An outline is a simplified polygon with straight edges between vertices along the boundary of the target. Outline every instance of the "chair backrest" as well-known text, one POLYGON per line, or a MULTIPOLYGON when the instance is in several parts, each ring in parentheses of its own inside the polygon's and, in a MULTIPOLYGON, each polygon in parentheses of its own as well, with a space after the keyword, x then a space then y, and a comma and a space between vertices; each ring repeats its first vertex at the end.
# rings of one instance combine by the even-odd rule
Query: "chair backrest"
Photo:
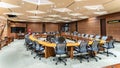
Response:
POLYGON ((59 42, 56 44, 55 50, 56 54, 65 54, 67 51, 66 42, 64 37, 59 37, 57 41, 59 42))
POLYGON ((85 38, 88 38, 89 36, 89 34, 85 34, 85 38))
POLYGON ((80 37, 80 35, 82 34, 78 33, 78 37, 80 37))
POLYGON ((35 43, 36 47, 35 49, 41 51, 44 49, 43 46, 36 41, 35 43))
POLYGON ((81 41, 79 48, 79 52, 82 53, 88 52, 87 51, 88 42, 84 41, 81 41))
POLYGON ((83 38, 85 34, 81 34, 81 35, 83 38))
POLYGON ((96 35, 95 38, 96 39, 100 39, 100 35, 96 35))
POLYGON ((101 39, 106 41, 108 37, 106 36, 102 36, 102 38, 101 39))
POLYGON ((94 40, 92 46, 91 44, 92 51, 98 51, 100 49, 98 47, 99 41, 94 40))
POLYGON ((113 38, 112 41, 111 39, 109 43, 108 41, 108 48, 114 48, 114 44, 115 40, 113 38))
POLYGON ((95 36, 91 34, 89 37, 92 38, 95 36))

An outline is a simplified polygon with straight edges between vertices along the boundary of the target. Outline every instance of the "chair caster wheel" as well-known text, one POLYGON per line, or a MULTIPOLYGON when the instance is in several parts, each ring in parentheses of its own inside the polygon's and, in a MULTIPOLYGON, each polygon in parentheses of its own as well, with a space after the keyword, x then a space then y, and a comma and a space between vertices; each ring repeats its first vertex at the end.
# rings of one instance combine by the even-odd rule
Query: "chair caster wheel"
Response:
POLYGON ((65 65, 67 65, 66 62, 65 65))
POLYGON ((89 62, 89 61, 90 60, 86 61, 89 62))
POLYGON ((55 63, 56 65, 58 64, 56 63, 55 63))
POLYGON ((113 56, 116 57, 118 56, 113 56))
POLYGON ((101 58, 98 59, 101 60, 101 58))
POLYGON ((33 57, 34 59, 36 58, 34 57, 33 57))
POLYGON ((55 61, 55 59, 52 60, 55 61))
POLYGON ((41 60, 41 58, 38 59, 41 60))

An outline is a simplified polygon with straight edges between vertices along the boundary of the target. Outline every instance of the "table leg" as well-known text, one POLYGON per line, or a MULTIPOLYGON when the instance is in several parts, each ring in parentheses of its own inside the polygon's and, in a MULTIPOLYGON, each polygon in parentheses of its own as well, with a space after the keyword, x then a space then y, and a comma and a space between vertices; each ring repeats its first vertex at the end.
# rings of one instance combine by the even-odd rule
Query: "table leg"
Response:
POLYGON ((73 46, 71 46, 70 51, 70 58, 73 59, 73 46))
POLYGON ((45 45, 45 58, 48 58, 47 53, 47 47, 45 45))

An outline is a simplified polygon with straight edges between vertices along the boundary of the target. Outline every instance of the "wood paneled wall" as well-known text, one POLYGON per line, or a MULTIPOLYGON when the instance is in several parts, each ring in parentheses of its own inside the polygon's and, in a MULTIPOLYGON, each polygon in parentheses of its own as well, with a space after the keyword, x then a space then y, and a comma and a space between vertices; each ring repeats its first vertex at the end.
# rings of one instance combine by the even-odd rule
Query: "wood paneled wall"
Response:
POLYGON ((42 24, 40 23, 28 23, 27 28, 27 29, 31 29, 32 32, 42 32, 42 24))
POLYGON ((118 23, 108 24, 107 21, 116 20, 120 20, 120 12, 118 13, 116 13, 105 16, 106 18, 106 34, 109 36, 114 36, 112 37, 118 41, 120 41, 120 22, 118 23))
POLYGON ((88 19, 82 20, 78 22, 78 32, 83 33, 84 33, 87 34, 85 33, 90 34, 100 34, 100 23, 98 18, 92 18, 88 19))
POLYGON ((72 23, 71 23, 69 27, 70 32, 76 31, 76 22, 72 23))
POLYGON ((112 37, 118 41, 120 41, 120 21, 119 23, 109 24, 108 25, 107 21, 114 20, 120 20, 120 12, 116 13, 115 13, 107 15, 102 16, 95 18, 91 18, 79 21, 78 22, 78 32, 82 33, 95 34, 101 34, 100 30, 101 32, 100 27, 100 19, 105 18, 106 20, 106 35, 109 36, 114 36, 112 37))
POLYGON ((59 28, 58 27, 59 25, 58 24, 46 23, 45 25, 46 29, 45 27, 47 33, 48 32, 58 31, 59 28))

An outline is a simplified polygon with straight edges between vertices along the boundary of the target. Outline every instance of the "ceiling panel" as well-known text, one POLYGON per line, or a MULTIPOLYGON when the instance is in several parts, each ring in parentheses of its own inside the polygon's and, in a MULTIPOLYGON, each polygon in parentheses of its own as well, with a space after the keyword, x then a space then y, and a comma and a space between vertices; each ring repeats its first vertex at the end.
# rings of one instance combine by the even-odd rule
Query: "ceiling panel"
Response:
MULTIPOLYGON (((79 1, 71 0, 48 0, 50 1, 54 3, 55 4, 40 5, 29 3, 22 0, 1 0, 1 2, 3 2, 11 4, 18 6, 20 7, 14 8, 1 8, 0 6, 0 16, 4 16, 11 20, 16 21, 24 20, 29 21, 31 21, 29 17, 30 16, 38 16, 42 17, 35 20, 34 21, 38 22, 43 21, 54 22, 58 22, 63 21, 61 22, 69 21, 82 20, 84 15, 85 18, 85 16, 89 17, 100 16, 100 14, 94 14, 94 12, 98 12, 102 11, 100 12, 104 11, 108 12, 107 14, 118 12, 120 12, 120 0, 83 0, 79 1), (8 16, 3 13, 7 13, 8 12, 15 12, 24 14, 22 15, 17 15, 17 17, 13 18, 6 17, 8 16), (86 9, 85 6, 93 6, 96 5, 103 5, 104 9, 96 8, 98 9, 92 10, 86 9), (57 9, 59 8, 67 8, 73 11, 68 12, 59 12, 52 9, 57 9), (25 11, 30 11, 33 10, 37 10, 47 12, 43 14, 39 14, 35 13, 33 14, 25 11), (51 17, 48 15, 59 15, 62 17, 51 17), (83 15, 69 15, 72 13, 79 13, 83 15), (54 20, 45 19, 47 18, 51 18, 54 20), (66 17, 68 17, 71 19, 66 19, 66 17)), ((63 9, 61 10, 63 11, 63 9)), ((104 15, 103 13, 102 15, 104 15)))

